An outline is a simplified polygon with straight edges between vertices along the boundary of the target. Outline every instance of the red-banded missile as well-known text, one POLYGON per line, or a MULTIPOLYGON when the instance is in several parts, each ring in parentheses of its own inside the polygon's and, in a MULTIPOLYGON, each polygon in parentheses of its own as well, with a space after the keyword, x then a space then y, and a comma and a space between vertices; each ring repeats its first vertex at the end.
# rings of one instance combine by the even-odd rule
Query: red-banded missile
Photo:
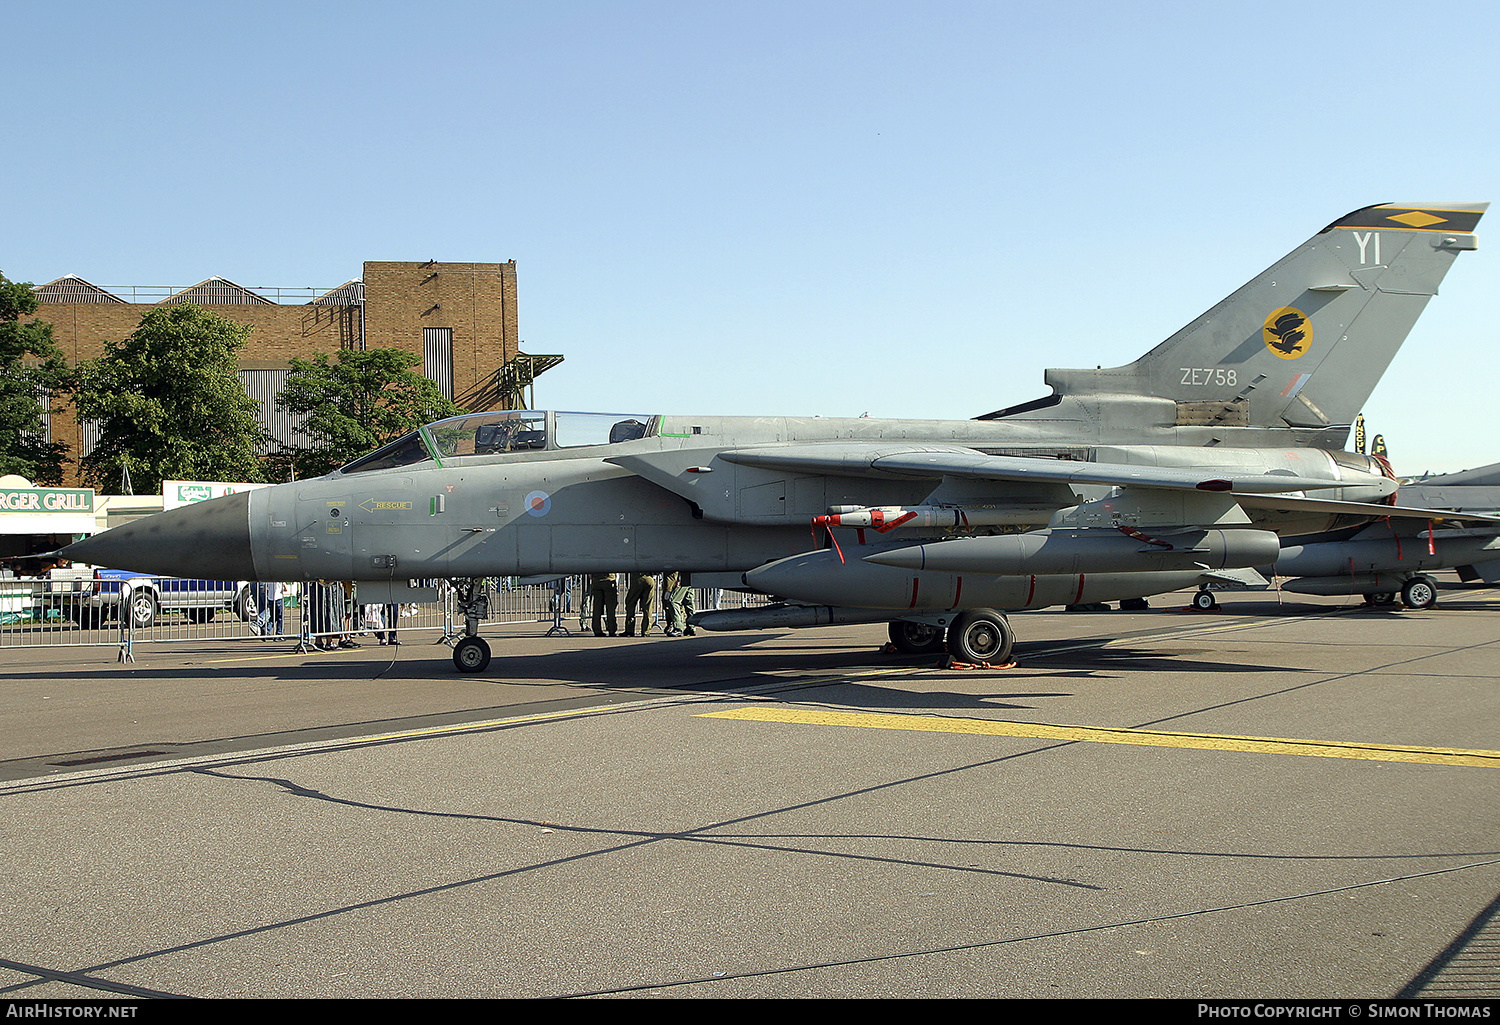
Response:
POLYGON ((812 519, 813 527, 838 527, 872 529, 882 533, 899 528, 929 528, 961 530, 973 527, 1044 522, 1056 507, 1050 506, 993 508, 952 506, 841 507, 812 519))

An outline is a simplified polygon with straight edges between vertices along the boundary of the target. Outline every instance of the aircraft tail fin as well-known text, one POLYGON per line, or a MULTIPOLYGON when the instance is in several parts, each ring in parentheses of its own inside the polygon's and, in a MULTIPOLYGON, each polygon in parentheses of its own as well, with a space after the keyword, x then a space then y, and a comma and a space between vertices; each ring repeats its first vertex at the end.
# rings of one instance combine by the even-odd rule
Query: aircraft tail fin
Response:
MULTIPOLYGON (((1144 396, 1175 401, 1178 425, 1221 424, 1225 426, 1338 429, 1351 424, 1457 255, 1478 245, 1473 232, 1488 203, 1388 204, 1363 208, 1340 218, 1133 363, 1109 370, 1047 370, 1046 381, 1057 396, 1144 396)), ((1016 407, 980 418, 995 418, 1021 411, 1016 407)))

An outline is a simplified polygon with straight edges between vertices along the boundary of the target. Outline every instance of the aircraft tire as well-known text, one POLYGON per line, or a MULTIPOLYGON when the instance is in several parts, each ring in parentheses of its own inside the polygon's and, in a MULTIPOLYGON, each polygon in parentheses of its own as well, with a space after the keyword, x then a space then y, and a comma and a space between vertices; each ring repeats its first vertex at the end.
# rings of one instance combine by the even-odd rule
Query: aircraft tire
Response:
POLYGON ((947 638, 947 650, 955 660, 962 662, 1000 664, 1009 660, 1014 641, 1014 633, 1005 616, 991 609, 974 609, 962 613, 949 628, 947 638))
POLYGON ((1192 604, 1194 608, 1204 611, 1211 611, 1218 608, 1218 603, 1212 592, 1207 590, 1199 590, 1194 595, 1192 599, 1192 604))
POLYGON ((944 632, 941 628, 904 620, 896 620, 889 623, 888 632, 890 641, 898 651, 904 654, 927 654, 941 652, 945 646, 944 632))
POLYGON ((1366 602, 1373 606, 1387 606, 1394 605, 1397 601, 1397 595, 1393 592, 1376 592, 1363 595, 1366 602))
POLYGON ((1406 581, 1401 590, 1401 601, 1409 608, 1420 610, 1432 608, 1437 603, 1437 591, 1435 583, 1431 578, 1424 576, 1417 576, 1406 581))
POLYGON ((453 663, 460 672, 475 673, 483 671, 488 665, 491 659, 490 647, 481 637, 473 636, 461 639, 453 648, 453 663))

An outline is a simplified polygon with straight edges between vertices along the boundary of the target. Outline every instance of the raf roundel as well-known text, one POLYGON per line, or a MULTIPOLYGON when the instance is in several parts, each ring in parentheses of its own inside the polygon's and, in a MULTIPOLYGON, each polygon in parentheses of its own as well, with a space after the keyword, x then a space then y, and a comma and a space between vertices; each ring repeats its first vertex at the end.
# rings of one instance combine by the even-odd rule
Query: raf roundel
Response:
POLYGON ((525 496, 524 505, 526 512, 530 515, 536 517, 542 517, 550 513, 551 503, 550 495, 543 491, 533 491, 525 496))
POLYGON ((1298 359, 1309 351, 1313 336, 1313 327, 1306 314, 1294 307, 1283 307, 1270 312, 1263 324, 1263 341, 1269 351, 1278 358, 1286 360, 1298 359))

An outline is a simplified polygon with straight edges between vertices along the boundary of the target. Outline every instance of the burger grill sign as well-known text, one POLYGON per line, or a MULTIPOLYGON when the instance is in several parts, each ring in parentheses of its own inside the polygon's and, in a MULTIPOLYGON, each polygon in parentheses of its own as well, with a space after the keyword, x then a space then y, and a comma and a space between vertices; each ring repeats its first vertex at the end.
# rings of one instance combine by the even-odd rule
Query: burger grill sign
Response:
POLYGON ((93 513, 94 493, 92 489, 11 488, 0 489, 0 512, 43 513, 93 513))

